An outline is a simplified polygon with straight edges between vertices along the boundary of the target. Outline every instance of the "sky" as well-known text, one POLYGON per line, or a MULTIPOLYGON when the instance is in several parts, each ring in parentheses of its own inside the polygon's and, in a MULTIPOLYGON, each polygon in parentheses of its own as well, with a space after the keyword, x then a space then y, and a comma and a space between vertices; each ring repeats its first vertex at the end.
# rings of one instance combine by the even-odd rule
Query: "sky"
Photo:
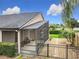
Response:
MULTIPOLYGON (((27 12, 41 12, 43 15, 45 20, 49 21, 50 24, 59 24, 63 23, 62 20, 61 15, 63 8, 61 5, 61 0, 0 0, 0 15, 13 14, 15 14, 27 12)), ((79 7, 77 6, 74 10, 73 15, 74 13, 74 18, 79 19, 79 7)))

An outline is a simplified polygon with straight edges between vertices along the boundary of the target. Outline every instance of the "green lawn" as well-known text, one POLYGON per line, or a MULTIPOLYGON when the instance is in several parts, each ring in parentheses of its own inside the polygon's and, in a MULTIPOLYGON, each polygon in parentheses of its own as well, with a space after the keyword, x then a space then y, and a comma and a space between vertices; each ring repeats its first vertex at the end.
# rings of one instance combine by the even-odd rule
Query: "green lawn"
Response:
POLYGON ((49 34, 49 38, 61 38, 64 37, 60 34, 49 34))

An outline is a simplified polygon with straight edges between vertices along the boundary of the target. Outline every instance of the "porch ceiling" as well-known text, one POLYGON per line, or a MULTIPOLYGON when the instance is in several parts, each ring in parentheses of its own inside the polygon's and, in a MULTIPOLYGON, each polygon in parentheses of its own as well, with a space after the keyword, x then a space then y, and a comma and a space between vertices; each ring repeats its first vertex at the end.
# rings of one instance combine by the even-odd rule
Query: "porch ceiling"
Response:
POLYGON ((23 29, 37 29, 42 26, 42 25, 46 23, 46 21, 42 21, 37 23, 24 27, 23 29))

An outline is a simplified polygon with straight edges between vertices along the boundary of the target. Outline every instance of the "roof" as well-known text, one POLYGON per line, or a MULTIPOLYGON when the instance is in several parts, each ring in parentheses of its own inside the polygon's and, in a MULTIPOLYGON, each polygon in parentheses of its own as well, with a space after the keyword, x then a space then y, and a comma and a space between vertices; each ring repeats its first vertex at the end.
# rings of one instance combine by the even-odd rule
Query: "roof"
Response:
POLYGON ((44 24, 48 22, 46 21, 40 21, 42 22, 38 22, 34 24, 24 27, 23 29, 36 29, 43 25, 44 24))
POLYGON ((20 28, 21 26, 29 21, 37 15, 41 13, 37 12, 33 12, 31 13, 24 13, 18 14, 6 15, 1 15, 0 18, 0 28, 20 28))

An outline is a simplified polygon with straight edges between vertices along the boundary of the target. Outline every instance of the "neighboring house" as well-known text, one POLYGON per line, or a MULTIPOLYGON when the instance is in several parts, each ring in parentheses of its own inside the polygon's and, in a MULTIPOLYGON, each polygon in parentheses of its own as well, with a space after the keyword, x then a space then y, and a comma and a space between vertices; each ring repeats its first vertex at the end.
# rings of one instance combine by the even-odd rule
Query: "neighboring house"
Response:
POLYGON ((21 47, 25 45, 26 44, 31 41, 35 41, 36 45, 40 46, 39 45, 41 44, 39 44, 40 42, 43 46, 44 42, 48 39, 48 22, 44 20, 44 19, 41 13, 37 12, 34 12, 30 13, 23 13, 19 14, 5 15, 1 15, 0 18, 0 42, 12 42, 17 43, 15 44, 19 47, 17 47, 18 51, 18 53, 22 52, 20 51, 21 47))

